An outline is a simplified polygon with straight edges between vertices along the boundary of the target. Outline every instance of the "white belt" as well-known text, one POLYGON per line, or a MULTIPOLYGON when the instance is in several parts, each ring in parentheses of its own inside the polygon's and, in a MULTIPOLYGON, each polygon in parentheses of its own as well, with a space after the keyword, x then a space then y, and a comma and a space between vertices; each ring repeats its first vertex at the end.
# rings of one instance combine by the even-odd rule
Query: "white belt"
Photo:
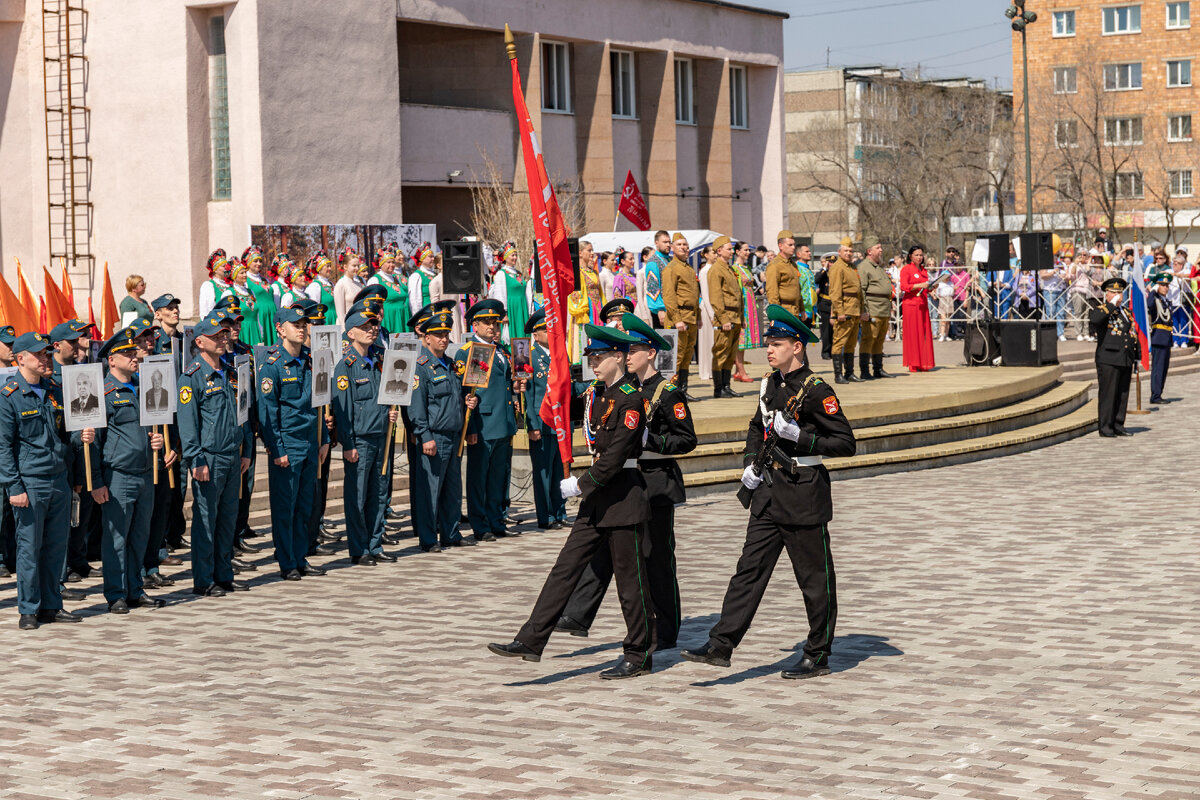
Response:
POLYGON ((819 455, 814 456, 794 457, 791 460, 794 467, 813 467, 821 465, 823 462, 823 457, 819 455))

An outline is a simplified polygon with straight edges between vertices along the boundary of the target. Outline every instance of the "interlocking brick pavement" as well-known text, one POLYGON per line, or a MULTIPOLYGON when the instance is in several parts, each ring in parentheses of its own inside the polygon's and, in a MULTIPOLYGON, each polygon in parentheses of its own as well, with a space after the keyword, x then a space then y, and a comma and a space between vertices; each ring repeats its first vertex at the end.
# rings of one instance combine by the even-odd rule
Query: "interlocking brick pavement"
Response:
MULTIPOLYGON (((803 606, 786 562, 781 564, 754 625, 727 671, 684 662, 673 651, 657 656, 653 676, 612 685, 595 674, 619 655, 623 628, 614 597, 604 607, 589 640, 556 636, 538 665, 488 655, 485 642, 509 640, 526 616, 564 534, 539 532, 438 556, 406 549, 398 564, 350 568, 344 555, 329 560, 329 576, 281 583, 262 557, 250 594, 198 599, 177 590, 168 608, 106 615, 93 580, 84 623, 18 632, 10 582, 5 582, 0 646, 6 657, 0 718, 0 796, 15 798, 591 798, 1193 798, 1200 794, 1200 714, 1196 596, 1200 581, 1194 422, 1200 376, 1169 384, 1186 401, 1129 421, 1139 435, 1128 440, 1083 439, 1000 460, 836 483, 832 532, 840 593, 840 615, 831 677, 794 683, 777 677, 803 639, 803 606)), ((739 551, 745 515, 730 492, 679 509, 679 556, 685 617, 682 645, 703 643, 739 551)))

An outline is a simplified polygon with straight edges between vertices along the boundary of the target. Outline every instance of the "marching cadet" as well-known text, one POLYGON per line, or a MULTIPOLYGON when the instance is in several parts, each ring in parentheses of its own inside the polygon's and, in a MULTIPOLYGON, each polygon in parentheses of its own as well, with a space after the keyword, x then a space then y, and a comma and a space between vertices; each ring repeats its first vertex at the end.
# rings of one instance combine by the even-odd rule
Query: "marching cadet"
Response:
POLYGON ((861 327, 862 332, 859 359, 859 372, 862 379, 892 377, 883 371, 884 346, 891 318, 894 287, 883 261, 883 246, 876 237, 868 237, 864 243, 865 256, 857 265, 864 298, 866 317, 861 327))
POLYGON ((550 367, 550 356, 544 309, 538 309, 525 325, 525 333, 532 338, 531 356, 532 376, 527 382, 525 412, 532 472, 532 484, 537 526, 541 529, 558 529, 566 525, 566 504, 561 494, 559 483, 563 474, 561 457, 554 428, 546 424, 540 417, 540 409, 546 393, 550 367))
POLYGON ((600 318, 606 325, 610 325, 622 329, 622 321, 625 314, 633 312, 634 306, 632 300, 625 298, 615 298, 604 305, 601 310, 600 318))
POLYGON ((1167 297, 1173 273, 1168 270, 1152 276, 1153 290, 1149 297, 1148 316, 1151 329, 1149 340, 1151 352, 1151 394, 1149 402, 1154 405, 1172 402, 1162 397, 1170 362, 1171 350, 1173 344, 1172 323, 1172 309, 1167 297))
POLYGON ((466 373, 470 342, 494 344, 496 348, 488 373, 488 384, 471 392, 479 398, 478 411, 471 415, 467 432, 477 434, 476 442, 467 446, 466 490, 468 518, 476 541, 490 541, 507 535, 504 501, 510 475, 512 440, 516 432, 516 406, 513 394, 523 392, 524 380, 512 378, 509 358, 499 341, 504 308, 500 300, 486 299, 476 303, 467 310, 466 320, 473 330, 472 338, 455 355, 455 366, 460 377, 466 373))
POLYGON ((584 571, 600 548, 608 547, 620 601, 627 628, 622 661, 599 675, 606 680, 630 678, 651 672, 654 612, 647 605, 641 588, 645 585, 643 535, 650 516, 645 480, 635 461, 642 451, 645 426, 644 401, 635 376, 627 372, 627 355, 630 347, 643 341, 613 328, 587 324, 584 329, 590 340, 584 352, 598 378, 585 393, 584 433, 594 460, 581 478, 572 476, 561 481, 563 497, 581 496, 577 517, 528 619, 512 643, 487 645, 494 654, 537 662, 584 571))
POLYGON ((764 275, 765 291, 769 303, 782 306, 798 317, 803 317, 806 311, 804 301, 801 295, 801 288, 798 269, 793 259, 796 249, 793 233, 789 230, 780 230, 777 235, 777 254, 767 266, 764 275))
POLYGON ((858 271, 849 263, 852 256, 852 243, 848 236, 841 241, 836 259, 829 265, 829 294, 834 331, 833 335, 832 356, 836 383, 858 382, 863 379, 855 376, 853 367, 854 353, 861 323, 870 319, 865 312, 863 292, 858 271))
MULTIPOLYGON (((460 513, 462 501, 461 462, 457 449, 464 422, 464 408, 476 409, 480 403, 479 395, 471 393, 464 397, 461 379, 454 362, 446 356, 454 316, 450 310, 434 310, 434 305, 427 306, 416 313, 409 324, 422 336, 423 349, 417 360, 408 415, 409 430, 420 456, 410 463, 410 492, 412 496, 413 524, 422 552, 442 552, 443 547, 474 546, 476 542, 461 536, 460 529, 460 513)), ((465 440, 469 447, 476 442, 478 434, 468 433, 465 440)))
MULTIPOLYGON (((182 446, 176 421, 166 425, 172 457, 167 457, 164 450, 153 454, 153 458, 161 458, 163 472, 154 488, 155 501, 144 562, 144 585, 155 589, 173 585, 174 581, 161 573, 160 566, 181 566, 182 560, 168 554, 164 559, 161 554, 164 543, 181 549, 186 525, 184 514, 184 501, 185 487, 180 456, 182 446)), ((150 329, 153 335, 152 355, 173 354, 177 371, 187 366, 191 359, 182 352, 182 334, 179 328, 179 299, 170 294, 163 294, 151 302, 156 325, 150 329)))
POLYGON ((712 245, 717 257, 707 275, 708 291, 714 316, 714 342, 711 355, 714 380, 714 398, 729 398, 738 396, 731 389, 732 373, 736 358, 742 327, 744 298, 741 281, 729 265, 734 251, 732 240, 727 236, 719 236, 712 245))
POLYGON ((696 272, 687 261, 689 250, 687 239, 681 232, 676 232, 672 238, 671 245, 673 256, 670 262, 662 270, 662 295, 666 311, 666 326, 678 329, 676 360, 677 369, 675 382, 684 392, 689 402, 697 402, 688 392, 688 374, 693 352, 696 346, 698 331, 700 292, 696 272))
MULTIPOLYGON (((0 578, 10 578, 15 570, 16 554, 15 523, 12 509, 6 492, 0 492, 0 500, 2 500, 2 517, 0 523, 0 571, 0 578)), ((15 329, 9 325, 0 326, 0 366, 7 367, 15 366, 12 348, 16 338, 15 329)))
MULTIPOLYGON (((657 632, 655 650, 675 648, 681 621, 681 609, 675 559, 674 506, 686 502, 683 475, 675 457, 689 453, 696 447, 697 439, 687 402, 682 391, 660 375, 655 366, 658 351, 669 348, 669 343, 638 317, 628 313, 624 321, 625 331, 639 342, 629 346, 628 369, 639 380, 645 404, 646 426, 638 465, 644 477, 650 509, 649 531, 650 547, 646 559, 648 587, 655 614, 657 632)), ((596 551, 589 569, 585 570, 555 628, 585 637, 599 609, 613 572, 610 553, 602 548, 596 551)))
POLYGON ((729 666, 731 655, 749 629, 782 549, 786 548, 805 602, 809 632, 801 659, 781 673, 783 678, 800 679, 828 674, 837 610, 835 576, 827 524, 832 517, 830 477, 821 459, 854 455, 856 440, 831 387, 811 372, 805 359, 805 344, 818 341, 811 331, 785 308, 768 306, 767 359, 773 371, 762 380, 759 407, 750 423, 744 455, 746 466, 741 482, 752 493, 748 506, 751 513, 742 552, 724 599, 721 615, 702 648, 680 652, 686 660, 718 666, 729 666), (772 480, 760 488, 768 472, 772 480))
POLYGON ((222 359, 227 350, 232 328, 226 312, 215 309, 194 327, 194 341, 199 353, 185 368, 179 378, 177 422, 181 443, 181 450, 192 480, 193 505, 191 539, 193 595, 221 596, 233 591, 248 591, 249 586, 235 581, 232 563, 237 512, 237 492, 241 473, 249 468, 248 449, 253 445, 249 425, 237 426, 237 375, 222 359))
POLYGON ((36 629, 40 622, 78 622, 83 618, 62 608, 61 579, 66 550, 72 487, 67 483, 73 460, 69 435, 65 432, 61 389, 53 382, 49 339, 43 334, 30 332, 15 338, 13 347, 19 371, 6 380, 0 394, 0 482, 13 510, 15 525, 19 626, 23 630, 36 629))
POLYGON ((291 307, 278 310, 275 318, 280 342, 270 353, 258 374, 260 392, 258 412, 259 429, 269 458, 269 485, 274 555, 284 580, 297 581, 304 577, 325 575, 325 569, 307 564, 306 555, 310 546, 309 521, 316 487, 317 463, 325 460, 329 447, 326 426, 320 418, 320 409, 311 407, 311 355, 304 343, 308 333, 308 318, 302 309, 291 307))
POLYGON ((1105 301, 1088 314, 1091 331, 1097 342, 1095 357, 1098 376, 1098 423, 1099 435, 1107 438, 1133 435, 1124 428, 1129 389, 1134 364, 1141 359, 1141 348, 1129 311, 1122 303, 1122 295, 1128 284, 1124 279, 1115 277, 1104 281, 1101 286, 1105 301))
POLYGON ((148 596, 144 590, 142 573, 154 505, 152 458, 164 445, 163 434, 141 427, 137 385, 139 358, 134 329, 127 327, 116 332, 100 349, 99 358, 109 366, 104 386, 107 427, 84 429, 73 436, 82 457, 82 447, 92 448, 94 468, 92 497, 100 507, 103 526, 102 553, 104 594, 110 613, 127 614, 131 607, 162 607, 166 601, 148 596))
POLYGON ((338 438, 343 448, 344 474, 344 506, 349 552, 352 563, 373 566, 380 561, 397 561, 396 557, 383 551, 384 511, 391 488, 383 467, 390 450, 391 436, 399 411, 378 404, 383 352, 377 345, 379 318, 364 312, 357 312, 346 317, 345 328, 350 345, 335 370, 333 400, 333 411, 338 438))

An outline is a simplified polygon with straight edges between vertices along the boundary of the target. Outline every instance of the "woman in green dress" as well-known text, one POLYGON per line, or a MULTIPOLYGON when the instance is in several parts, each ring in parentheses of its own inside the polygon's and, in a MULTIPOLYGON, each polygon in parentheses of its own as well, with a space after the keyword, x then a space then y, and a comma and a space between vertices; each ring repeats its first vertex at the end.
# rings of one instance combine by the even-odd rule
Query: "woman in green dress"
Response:
POLYGON ((250 336, 248 329, 253 329, 253 336, 257 339, 259 344, 270 345, 276 342, 277 336, 274 325, 274 316, 276 309, 275 298, 264 273, 265 264, 262 250, 256 245, 251 245, 242 253, 242 260, 246 269, 246 286, 253 298, 253 312, 244 309, 243 335, 250 336))
POLYGON ((395 244, 387 244, 376 253, 374 263, 376 273, 367 281, 367 285, 377 284, 388 290, 383 304, 382 327, 390 333, 404 332, 408 330, 409 306, 408 287, 397 271, 398 253, 395 244))
POLYGON ((325 307, 324 325, 336 325, 338 321, 333 292, 333 262, 323 250, 314 254, 308 262, 309 272, 314 278, 307 291, 309 297, 325 307))

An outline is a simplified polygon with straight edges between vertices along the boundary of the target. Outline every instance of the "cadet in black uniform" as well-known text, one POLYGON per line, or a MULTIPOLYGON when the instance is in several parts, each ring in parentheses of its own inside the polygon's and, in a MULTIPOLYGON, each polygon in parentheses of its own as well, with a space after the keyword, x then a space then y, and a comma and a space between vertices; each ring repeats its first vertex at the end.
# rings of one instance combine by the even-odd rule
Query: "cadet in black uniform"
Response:
POLYGON ((821 263, 822 269, 814 275, 814 279, 817 290, 817 299, 816 308, 819 318, 821 349, 821 357, 825 360, 831 360, 833 331, 832 320, 832 305, 829 296, 829 274, 828 269, 831 258, 823 257, 821 263))
POLYGON ((786 309, 772 304, 768 309, 769 326, 764 334, 768 362, 775 370, 762 380, 759 408, 750 423, 744 457, 747 465, 741 481, 752 494, 749 504, 751 514, 742 553, 724 599, 721 616, 709 633, 709 640, 702 648, 680 652, 686 660, 728 667, 731 655, 749 629, 782 549, 786 547, 805 602, 809 631, 801 659, 781 674, 785 678, 805 678, 828 674, 837 610, 835 576, 827 524, 832 517, 830 478, 821 458, 852 456, 857 443, 832 388, 806 367, 805 344, 818 341, 811 331, 786 309))
POLYGON ((1168 373, 1173 342, 1172 327, 1172 309, 1166 297, 1173 274, 1167 271, 1152 276, 1153 290, 1148 299, 1147 308, 1147 315, 1150 326, 1149 343, 1151 350, 1151 394, 1149 402, 1156 405, 1171 402, 1162 398, 1162 393, 1168 373))
MULTIPOLYGON (((660 375, 654 364, 659 352, 671 345, 642 320, 631 313, 625 313, 622 320, 623 331, 641 341, 629 348, 628 368, 639 380, 645 403, 646 428, 639 465, 646 482, 651 515, 649 525, 650 547, 645 559, 649 592, 653 602, 657 627, 656 651, 675 647, 681 622, 680 599, 675 560, 674 506, 686 501, 683 476, 675 457, 691 452, 698 444, 692 420, 683 391, 660 375)), ((598 549, 589 569, 585 570, 557 626, 558 630, 586 636, 604 597, 612 575, 612 564, 608 550, 598 549)))
POLYGON ((564 479, 561 486, 563 497, 581 496, 575 523, 535 604, 530 617, 510 645, 488 644, 491 653, 537 662, 583 571, 601 546, 609 549, 617 583, 618 595, 627 626, 623 661, 599 674, 602 679, 622 679, 650 673, 653 613, 645 593, 643 534, 650 517, 645 480, 635 461, 641 452, 644 428, 644 401, 635 376, 626 373, 626 356, 630 346, 642 341, 615 329, 587 324, 584 329, 590 340, 585 352, 598 379, 585 393, 584 430, 594 460, 583 476, 564 479))
POLYGON ((1124 424, 1133 364, 1141 359, 1140 346, 1129 311, 1122 304, 1121 299, 1128 282, 1120 278, 1110 278, 1101 285, 1106 301, 1089 313, 1090 328, 1098 343, 1095 356, 1098 376, 1098 425, 1100 437, 1131 436, 1125 429, 1124 424))

